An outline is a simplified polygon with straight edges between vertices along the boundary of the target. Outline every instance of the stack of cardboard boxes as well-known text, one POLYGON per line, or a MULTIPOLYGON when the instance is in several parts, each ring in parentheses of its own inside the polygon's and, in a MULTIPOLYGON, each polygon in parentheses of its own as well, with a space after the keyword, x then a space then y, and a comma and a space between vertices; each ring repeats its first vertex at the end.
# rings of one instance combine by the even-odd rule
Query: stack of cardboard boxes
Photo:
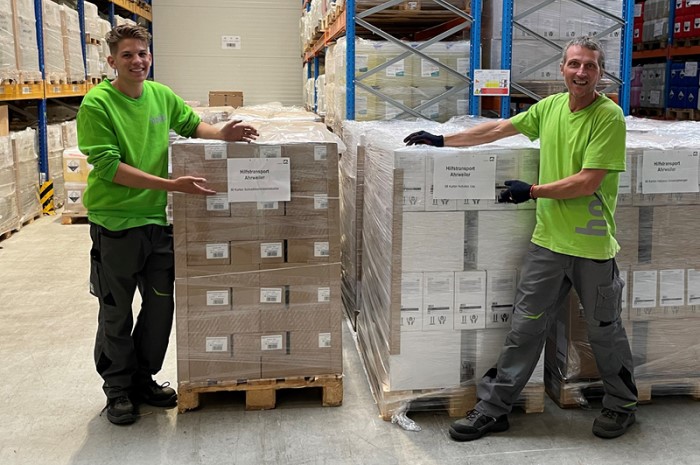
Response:
MULTIPOLYGON (((183 139, 172 144, 173 177, 192 175, 206 178, 208 186, 220 194, 212 196, 174 194, 173 205, 176 263, 178 379, 181 386, 209 385, 244 379, 278 378, 342 373, 338 187, 338 151, 335 143, 249 144, 183 139), (292 193, 287 201, 236 201, 246 190, 234 177, 246 170, 239 167, 271 158, 290 164, 285 187, 292 193)), ((257 187, 261 193, 266 189, 261 180, 257 187)))
POLYGON ((28 127, 25 131, 11 132, 12 147, 12 151, 14 158, 14 164, 19 222, 21 224, 29 220, 41 215, 42 210, 39 195, 39 176, 38 155, 36 151, 36 130, 28 127))
MULTIPOLYGON (((523 137, 502 144, 470 149, 419 147, 393 149, 368 133, 366 138, 363 231, 362 310, 358 317, 358 341, 380 408, 386 414, 403 394, 407 402, 421 395, 417 390, 447 389, 443 395, 452 396, 451 388, 474 385, 496 362, 510 324, 518 272, 527 249, 534 222, 534 204, 511 205, 495 203, 495 195, 505 180, 514 179, 537 182, 538 152, 535 146, 523 137), (445 189, 462 189, 458 195, 445 189)), ((543 364, 541 360, 530 386, 521 402, 530 403, 530 412, 543 408, 543 364)), ((412 131, 407 128, 399 132, 405 135, 412 131)))

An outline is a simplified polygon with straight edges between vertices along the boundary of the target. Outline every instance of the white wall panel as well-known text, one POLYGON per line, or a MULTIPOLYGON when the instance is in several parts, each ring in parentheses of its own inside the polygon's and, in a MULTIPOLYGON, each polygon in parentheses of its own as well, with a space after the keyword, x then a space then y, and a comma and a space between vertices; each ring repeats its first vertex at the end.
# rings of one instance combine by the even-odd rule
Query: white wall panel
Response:
POLYGON ((206 104, 209 90, 243 90, 245 105, 278 101, 286 105, 302 105, 302 67, 299 32, 299 20, 301 13, 301 2, 296 0, 219 0, 198 2, 179 0, 155 0, 153 4, 154 76, 156 80, 169 86, 185 100, 196 100, 206 104), (222 36, 241 36, 241 48, 237 50, 221 48, 222 36))

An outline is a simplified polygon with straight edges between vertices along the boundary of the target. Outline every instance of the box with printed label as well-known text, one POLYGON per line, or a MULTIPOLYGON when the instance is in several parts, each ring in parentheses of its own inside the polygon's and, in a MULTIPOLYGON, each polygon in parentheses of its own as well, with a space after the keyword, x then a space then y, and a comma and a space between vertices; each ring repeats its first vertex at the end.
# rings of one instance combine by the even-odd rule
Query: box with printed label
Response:
POLYGON ((234 334, 251 333, 260 331, 260 320, 261 316, 259 308, 250 310, 241 310, 237 309, 227 312, 213 312, 206 314, 188 314, 188 320, 187 327, 190 344, 190 353, 194 354, 213 353, 223 353, 225 349, 210 348, 207 341, 212 338, 228 336, 234 334))
POLYGON ((486 325, 486 271, 465 271, 455 273, 455 293, 454 316, 454 330, 464 330, 485 329, 486 325))
POLYGON ((452 272, 425 272, 424 277, 422 327, 424 331, 453 331, 453 326, 454 314, 453 310, 454 304, 454 283, 455 274, 452 272))
POLYGON ((309 376, 336 373, 342 372, 342 350, 340 342, 341 335, 340 331, 329 332, 325 331, 290 331, 287 335, 289 344, 287 353, 275 353, 271 351, 262 354, 261 361, 263 378, 272 378, 296 376, 309 376))
POLYGON ((339 241, 331 241, 327 238, 291 239, 288 240, 288 253, 287 258, 290 263, 317 263, 340 262, 340 254, 339 241))
POLYGON ((187 209, 187 216, 193 218, 206 217, 248 217, 281 216, 285 214, 284 202, 241 202, 229 203, 228 196, 225 192, 214 195, 206 196, 182 195, 187 209))
POLYGON ((680 265, 676 267, 655 267, 651 265, 638 265, 631 268, 630 285, 631 298, 630 319, 636 321, 674 319, 678 319, 695 316, 696 312, 688 300, 690 295, 688 285, 694 286, 692 270, 686 270, 680 265))
POLYGON ((486 310, 487 321, 486 322, 486 328, 510 328, 514 306, 517 280, 517 274, 516 270, 487 270, 486 310))
POLYGON ((291 201, 285 203, 285 215, 290 216, 324 215, 326 216, 338 210, 338 203, 339 201, 337 197, 329 197, 327 193, 323 192, 302 192, 292 191, 291 197, 291 201))
POLYGON ((87 161, 87 157, 76 148, 66 148, 63 152, 63 175, 65 183, 87 183, 88 175, 92 168, 92 167, 87 161))
POLYGON ((423 273, 402 273, 401 286, 401 296, 400 331, 421 331, 423 320, 423 277, 423 273))
POLYGON ((337 263, 325 265, 293 264, 281 265, 262 265, 260 275, 260 288, 281 289, 285 297, 282 302, 273 302, 293 305, 300 304, 317 304, 332 303, 337 306, 340 301, 339 283, 340 279, 340 269, 337 263))

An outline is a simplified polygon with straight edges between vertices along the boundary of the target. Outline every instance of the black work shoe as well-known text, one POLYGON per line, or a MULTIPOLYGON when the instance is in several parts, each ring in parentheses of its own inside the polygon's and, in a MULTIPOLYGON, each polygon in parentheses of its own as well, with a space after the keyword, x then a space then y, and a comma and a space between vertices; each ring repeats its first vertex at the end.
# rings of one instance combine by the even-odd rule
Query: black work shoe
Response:
POLYGON ((174 389, 170 388, 168 381, 160 386, 155 380, 150 380, 150 381, 135 388, 134 396, 136 400, 157 407, 173 407, 177 405, 177 395, 174 389))
POLYGON ((592 430, 594 435, 603 438, 610 439, 618 437, 624 434, 627 430, 635 421, 635 413, 623 413, 613 411, 607 408, 603 408, 601 414, 595 419, 592 430))
POLYGON ((135 422, 137 417, 136 410, 129 397, 125 395, 122 395, 118 397, 107 400, 107 404, 104 410, 106 410, 108 420, 113 424, 122 425, 127 425, 135 422))
POLYGON ((503 415, 497 418, 487 416, 476 410, 471 410, 467 413, 466 418, 455 421, 449 428, 449 434, 454 440, 461 441, 469 441, 478 439, 490 432, 502 432, 507 430, 509 426, 507 415, 503 415))

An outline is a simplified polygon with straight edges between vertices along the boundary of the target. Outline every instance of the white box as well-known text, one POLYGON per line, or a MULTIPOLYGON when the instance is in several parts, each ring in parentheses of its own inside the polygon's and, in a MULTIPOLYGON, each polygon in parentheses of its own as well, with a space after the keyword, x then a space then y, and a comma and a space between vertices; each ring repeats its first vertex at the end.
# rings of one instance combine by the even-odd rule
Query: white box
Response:
POLYGON ((535 223, 535 210, 505 210, 503 211, 470 211, 465 213, 464 244, 464 270, 515 269, 521 267, 528 249, 535 223))
POLYGON ((490 329, 495 328, 510 328, 514 305, 517 282, 517 274, 516 270, 489 270, 487 273, 487 283, 486 306, 487 315, 486 328, 490 329))
POLYGON ((402 239, 402 272, 425 271, 463 271, 464 226, 464 212, 405 212, 403 216, 402 239))
POLYGON ((400 355, 390 355, 389 362, 389 391, 405 390, 440 388, 460 386, 460 343, 461 335, 459 331, 437 332, 410 332, 401 334, 400 355))
POLYGON ((403 211, 424 211, 426 202, 426 151, 407 148, 394 151, 394 168, 403 170, 403 211))
POLYGON ((422 331, 423 299, 423 273, 402 273, 401 298, 401 314, 400 327, 402 332, 407 331, 422 331))
POLYGON ((455 273, 454 329, 459 330, 465 330, 482 329, 486 327, 486 271, 466 271, 455 273))
POLYGON ((423 302, 423 331, 453 331, 454 283, 455 276, 454 272, 430 272, 424 273, 423 302))

